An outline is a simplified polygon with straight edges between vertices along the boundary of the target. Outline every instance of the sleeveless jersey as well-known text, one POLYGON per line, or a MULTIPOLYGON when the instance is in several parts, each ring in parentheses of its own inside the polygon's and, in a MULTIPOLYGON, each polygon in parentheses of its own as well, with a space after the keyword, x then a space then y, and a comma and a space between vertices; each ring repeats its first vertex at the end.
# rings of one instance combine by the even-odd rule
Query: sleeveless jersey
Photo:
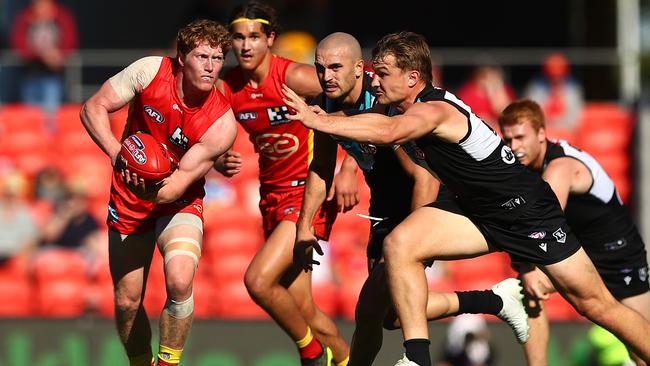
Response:
POLYGON ((597 161, 591 155, 572 146, 565 141, 547 142, 547 149, 542 167, 543 171, 553 159, 568 157, 578 160, 587 167, 591 174, 593 182, 588 192, 581 194, 570 194, 565 209, 565 215, 570 226, 581 242, 583 246, 596 246, 600 248, 602 243, 613 242, 626 236, 636 230, 633 220, 623 205, 612 180, 597 161))
MULTIPOLYGON (((230 107, 221 93, 214 88, 201 106, 192 108, 185 107, 176 91, 176 79, 175 75, 179 66, 175 60, 165 56, 156 75, 149 85, 141 93, 136 95, 130 103, 127 122, 122 140, 134 133, 141 132, 149 133, 163 144, 180 159, 190 147, 200 140, 203 135, 230 107)), ((113 175, 110 198, 108 223, 118 223, 122 217, 137 221, 142 221, 151 218, 151 213, 157 211, 165 211, 165 207, 174 206, 179 207, 203 199, 205 178, 197 179, 176 202, 162 205, 157 205, 148 201, 141 200, 131 193, 122 179, 120 172, 115 171, 113 175)))
MULTIPOLYGON (((378 146, 331 136, 351 156, 352 156, 362 170, 367 184, 371 191, 369 210, 371 216, 382 218, 388 217, 400 219, 409 214, 411 207, 413 184, 413 180, 404 170, 397 157, 393 147, 387 146, 378 146)), ((376 97, 371 86, 372 78, 366 71, 364 75, 362 92, 353 109, 361 111, 369 110, 373 107, 376 97)), ((340 106, 330 99, 321 94, 314 100, 314 104, 318 104, 322 109, 329 113, 341 110, 340 106)))
MULTIPOLYGON (((424 157, 428 165, 437 175, 443 184, 454 193, 460 206, 470 217, 480 220, 489 220, 502 224, 512 224, 528 206, 536 201, 542 195, 553 195, 553 199, 557 201, 548 184, 537 174, 529 170, 519 163, 511 150, 486 123, 474 114, 468 106, 451 93, 442 89, 427 85, 416 98, 416 102, 438 101, 450 104, 467 118, 468 133, 457 143, 443 141, 430 133, 416 140, 416 148, 408 152, 413 158, 424 157)), ((388 114, 395 114, 395 110, 392 106, 388 114)))
POLYGON ((250 140, 259 154, 260 181, 262 190, 266 191, 276 188, 294 187, 304 185, 313 151, 313 132, 298 121, 292 121, 286 118, 290 111, 282 100, 283 95, 281 90, 282 84, 286 82, 286 69, 294 62, 287 59, 273 55, 271 61, 268 75, 256 89, 245 83, 241 69, 237 67, 229 71, 224 77, 224 94, 231 105, 236 118, 249 135, 250 140))

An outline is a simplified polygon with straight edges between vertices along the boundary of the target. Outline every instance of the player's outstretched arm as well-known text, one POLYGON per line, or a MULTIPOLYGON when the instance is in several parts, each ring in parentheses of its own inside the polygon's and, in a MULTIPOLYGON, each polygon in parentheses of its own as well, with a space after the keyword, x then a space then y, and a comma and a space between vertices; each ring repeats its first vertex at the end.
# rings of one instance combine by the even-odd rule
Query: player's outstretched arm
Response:
POLYGON ((294 109, 296 113, 288 116, 289 119, 301 121, 307 127, 329 134, 356 141, 381 145, 387 145, 400 144, 420 137, 432 132, 445 117, 445 111, 428 103, 418 103, 407 110, 404 114, 391 117, 375 113, 366 113, 348 117, 334 116, 329 115, 325 116, 318 115, 292 90, 287 86, 283 84, 284 101, 288 106, 294 109))
POLYGON ((217 120, 204 134, 199 142, 190 147, 180 160, 178 168, 171 176, 165 179, 155 199, 155 203, 168 203, 177 200, 187 189, 190 185, 205 175, 213 166, 216 159, 227 151, 232 145, 236 137, 237 131, 236 122, 232 110, 228 108, 228 111, 217 120))

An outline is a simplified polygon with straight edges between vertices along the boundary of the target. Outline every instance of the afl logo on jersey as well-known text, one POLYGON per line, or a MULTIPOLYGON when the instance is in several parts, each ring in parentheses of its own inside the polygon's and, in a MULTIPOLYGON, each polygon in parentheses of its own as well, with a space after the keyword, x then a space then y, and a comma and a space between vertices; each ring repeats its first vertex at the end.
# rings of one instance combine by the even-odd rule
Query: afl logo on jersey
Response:
POLYGON ((275 161, 284 159, 291 155, 299 149, 299 139, 294 135, 286 133, 278 134, 269 133, 255 136, 255 143, 256 149, 260 154, 269 159, 275 161))
POLYGON ((241 111, 243 112, 238 112, 237 116, 237 120, 240 122, 244 122, 256 120, 257 118, 257 113, 253 111, 241 111))
POLYGON ((501 150, 501 156, 503 161, 507 164, 512 164, 514 163, 516 159, 514 154, 510 148, 508 146, 504 145, 501 150))
POLYGON ((165 119, 163 115, 157 110, 150 106, 145 105, 144 108, 144 112, 150 117, 154 120, 154 122, 159 124, 163 123, 165 119))

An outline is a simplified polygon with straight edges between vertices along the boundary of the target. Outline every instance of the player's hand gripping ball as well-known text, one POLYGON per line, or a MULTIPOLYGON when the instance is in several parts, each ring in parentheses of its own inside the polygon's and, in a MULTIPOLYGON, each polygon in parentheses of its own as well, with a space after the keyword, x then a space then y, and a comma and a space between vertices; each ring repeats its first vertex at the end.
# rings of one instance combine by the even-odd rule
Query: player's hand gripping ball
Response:
POLYGON ((144 133, 137 133, 126 138, 122 144, 120 153, 117 160, 118 162, 116 169, 128 171, 131 174, 135 173, 140 178, 144 180, 146 189, 153 188, 159 185, 162 180, 172 174, 177 166, 177 160, 171 151, 169 151, 165 145, 159 142, 151 135, 144 133))

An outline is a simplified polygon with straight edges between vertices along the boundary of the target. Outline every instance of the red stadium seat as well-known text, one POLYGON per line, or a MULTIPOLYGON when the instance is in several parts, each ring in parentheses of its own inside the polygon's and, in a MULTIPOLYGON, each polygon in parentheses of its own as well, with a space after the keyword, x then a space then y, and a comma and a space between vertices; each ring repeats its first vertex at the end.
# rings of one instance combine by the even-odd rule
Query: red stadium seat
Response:
POLYGON ((209 268, 212 274, 212 278, 217 286, 223 283, 227 283, 239 281, 243 283, 244 279, 244 275, 253 257, 254 253, 239 253, 221 254, 217 253, 216 256, 212 256, 207 260, 202 262, 201 265, 209 268))
POLYGON ((88 301, 87 297, 88 291, 88 284, 85 280, 75 279, 64 279, 60 280, 55 280, 40 284, 37 288, 37 314, 50 317, 62 317, 67 318, 80 316, 86 313, 88 301))
POLYGON ((206 233, 203 246, 203 251, 204 255, 219 257, 235 253, 244 253, 248 254, 257 252, 261 247, 263 243, 263 235, 257 230, 244 229, 237 227, 225 227, 220 230, 215 229, 206 233))
POLYGON ((0 318, 30 317, 34 315, 33 300, 33 286, 26 276, 17 275, 13 273, 0 273, 0 293, 7 295, 9 299, 0 302, 0 318))
POLYGON ((458 290, 482 290, 486 289, 508 277, 510 265, 509 259, 505 253, 498 252, 471 259, 449 261, 447 266, 451 281, 458 290))
POLYGON ((221 284, 216 294, 215 299, 215 303, 216 309, 215 314, 222 319, 239 320, 265 320, 270 318, 261 307, 258 306, 250 297, 244 285, 243 281, 233 281, 233 282, 221 284))
POLYGON ((28 131, 41 131, 45 130, 45 123, 46 117, 44 112, 40 108, 24 104, 11 104, 0 107, 0 135, 7 136, 17 132, 28 131))
POLYGON ((74 250, 58 249, 48 249, 38 254, 33 263, 34 269, 34 277, 38 285, 53 281, 64 280, 85 281, 88 274, 88 265, 82 255, 74 250))
POLYGON ((76 131, 84 132, 85 134, 85 129, 80 119, 80 115, 81 104, 67 104, 60 106, 55 115, 56 130, 60 134, 65 134, 69 132, 76 131))

